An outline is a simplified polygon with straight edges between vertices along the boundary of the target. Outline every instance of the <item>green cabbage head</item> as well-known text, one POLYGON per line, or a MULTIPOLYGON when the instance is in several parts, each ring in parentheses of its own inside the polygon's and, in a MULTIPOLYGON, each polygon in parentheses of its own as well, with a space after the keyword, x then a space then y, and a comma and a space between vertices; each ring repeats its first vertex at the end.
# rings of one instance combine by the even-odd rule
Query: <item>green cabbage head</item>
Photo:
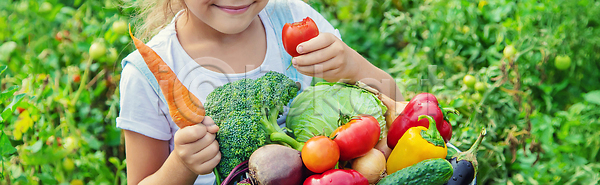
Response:
POLYGON ((320 82, 315 85, 307 88, 292 101, 286 120, 286 127, 292 130, 294 135, 298 141, 305 142, 314 136, 319 135, 329 136, 340 125, 338 121, 341 115, 350 116, 355 116, 361 114, 367 114, 372 116, 378 120, 381 130, 380 139, 384 137, 387 133, 386 123, 384 115, 387 109, 383 103, 373 94, 363 89, 356 86, 343 83, 320 82))

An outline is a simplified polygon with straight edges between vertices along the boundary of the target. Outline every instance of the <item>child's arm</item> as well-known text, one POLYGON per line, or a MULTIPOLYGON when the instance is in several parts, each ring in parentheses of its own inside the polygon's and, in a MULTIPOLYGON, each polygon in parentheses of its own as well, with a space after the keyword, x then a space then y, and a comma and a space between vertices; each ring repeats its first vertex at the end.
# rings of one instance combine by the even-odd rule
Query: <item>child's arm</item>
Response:
POLYGON ((215 139, 215 133, 219 130, 209 117, 205 117, 204 124, 199 124, 183 128, 175 133, 174 143, 175 147, 173 151, 169 154, 169 145, 168 141, 157 140, 129 130, 124 130, 126 145, 127 168, 128 184, 193 184, 199 174, 209 174, 218 163, 221 156, 219 150, 218 144, 215 139))
POLYGON ((292 63, 297 70, 303 74, 315 77, 319 77, 331 82, 342 80, 340 79, 349 80, 349 84, 357 81, 361 81, 377 89, 388 96, 398 101, 403 101, 402 95, 394 80, 389 74, 373 65, 357 52, 348 46, 338 38, 332 34, 327 32, 322 32, 316 37, 298 45, 297 50, 301 55, 292 59, 292 63))

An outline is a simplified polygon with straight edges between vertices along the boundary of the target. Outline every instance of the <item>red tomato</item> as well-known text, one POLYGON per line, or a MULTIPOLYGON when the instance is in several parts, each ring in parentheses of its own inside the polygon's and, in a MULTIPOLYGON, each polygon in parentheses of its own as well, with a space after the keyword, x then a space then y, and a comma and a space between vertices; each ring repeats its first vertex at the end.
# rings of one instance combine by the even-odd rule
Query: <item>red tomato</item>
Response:
POLYGON ((55 36, 55 39, 60 42, 61 42, 66 39, 68 39, 69 35, 70 35, 69 31, 65 30, 64 30, 57 32, 55 36))
POLYGON ((309 40, 317 36, 318 36, 319 32, 318 28, 314 21, 309 17, 307 17, 300 22, 286 23, 283 28, 282 35, 282 39, 285 50, 293 57, 301 55, 296 51, 297 46, 301 43, 309 40))
POLYGON ((304 181, 303 185, 369 185, 368 181, 363 175, 356 171, 351 169, 346 170, 338 169, 332 169, 334 170, 329 170, 322 174, 313 175, 309 177, 304 181))
POLYGON ((60 137, 56 137, 56 139, 58 146, 62 146, 62 139, 60 137))
POLYGON ((344 125, 337 128, 331 135, 333 139, 339 147, 340 151, 340 160, 345 161, 359 157, 365 154, 371 150, 376 145, 379 140, 380 132, 380 128, 377 120, 373 117, 369 115, 361 115, 352 119, 344 125))
POLYGON ((315 136, 307 141, 304 145, 301 152, 301 157, 303 162, 308 169, 313 172, 317 173, 321 173, 333 168, 334 168, 338 161, 340 156, 339 146, 332 140, 327 137, 323 136, 315 136))
POLYGON ((27 110, 25 108, 21 107, 17 107, 17 110, 20 115, 23 111, 27 110))
POLYGON ((73 76, 73 82, 78 83, 79 83, 81 78, 80 75, 77 74, 73 76))

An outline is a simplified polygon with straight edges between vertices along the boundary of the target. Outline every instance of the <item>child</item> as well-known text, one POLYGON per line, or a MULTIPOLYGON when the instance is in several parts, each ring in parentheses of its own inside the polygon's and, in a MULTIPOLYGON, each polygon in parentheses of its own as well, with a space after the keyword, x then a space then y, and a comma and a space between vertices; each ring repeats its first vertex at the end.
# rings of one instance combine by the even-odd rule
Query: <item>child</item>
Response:
MULTIPOLYGON (((146 22, 138 28, 138 36, 153 35, 155 30, 161 30, 146 44, 158 53, 190 91, 203 102, 213 89, 226 83, 245 78, 255 79, 272 70, 285 74, 301 84, 301 90, 309 85, 313 77, 319 77, 331 81, 345 80, 352 82, 360 80, 373 86, 394 99, 403 99, 391 76, 374 66, 340 40, 340 35, 321 15, 301 0, 261 0, 245 1, 209 0, 165 0, 164 4, 157 4, 155 0, 137 0, 143 12, 138 16, 146 22), (309 16, 315 21, 321 33, 316 37, 298 46, 297 50, 301 55, 291 60, 292 68, 286 69, 290 63, 289 56, 282 48, 277 35, 281 32, 282 27, 273 25, 273 21, 282 20, 280 12, 293 17, 293 23, 309 16)), ((171 119, 166 105, 150 84, 146 75, 142 73, 134 63, 143 60, 137 50, 124 59, 120 87, 120 114, 117 120, 117 127, 123 129, 126 149, 128 184, 148 183, 157 184, 214 184, 214 176, 211 172, 220 160, 221 154, 215 136, 218 128, 209 116, 200 124, 179 129, 171 119)))

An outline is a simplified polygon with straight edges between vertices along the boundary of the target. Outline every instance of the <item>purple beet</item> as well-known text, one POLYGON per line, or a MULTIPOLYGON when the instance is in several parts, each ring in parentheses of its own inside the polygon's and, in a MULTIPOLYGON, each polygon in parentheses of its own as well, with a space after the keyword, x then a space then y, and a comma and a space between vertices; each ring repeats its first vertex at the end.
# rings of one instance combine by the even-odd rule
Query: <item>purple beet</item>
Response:
POLYGON ((259 148, 252 154, 249 160, 249 165, 250 175, 253 181, 263 185, 293 185, 300 184, 304 181, 302 179, 303 163, 301 159, 299 151, 282 145, 274 144, 270 144, 259 148))

